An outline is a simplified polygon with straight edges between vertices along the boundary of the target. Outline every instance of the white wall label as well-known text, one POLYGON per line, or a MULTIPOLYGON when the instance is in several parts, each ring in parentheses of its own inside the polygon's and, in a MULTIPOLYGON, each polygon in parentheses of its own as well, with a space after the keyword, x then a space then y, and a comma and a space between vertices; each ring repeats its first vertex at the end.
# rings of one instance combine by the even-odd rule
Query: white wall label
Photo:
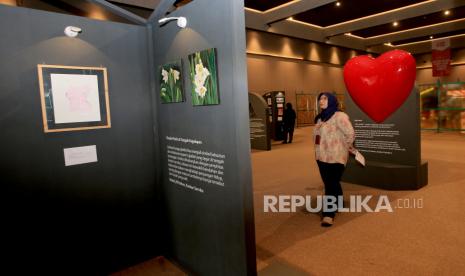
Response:
POLYGON ((64 150, 65 166, 69 166, 88 163, 97 162, 97 158, 96 145, 90 145, 92 146, 88 146, 69 148, 65 148, 64 150))

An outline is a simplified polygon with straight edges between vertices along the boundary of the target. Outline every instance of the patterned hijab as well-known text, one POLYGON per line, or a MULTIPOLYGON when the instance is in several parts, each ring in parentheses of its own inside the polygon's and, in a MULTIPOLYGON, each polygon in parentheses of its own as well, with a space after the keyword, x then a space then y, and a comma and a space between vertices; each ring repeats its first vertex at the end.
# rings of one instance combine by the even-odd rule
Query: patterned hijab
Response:
POLYGON ((328 121, 334 114, 337 111, 339 111, 338 106, 339 106, 338 101, 335 95, 329 92, 323 92, 318 95, 318 103, 321 97, 321 96, 325 95, 328 99, 328 105, 326 109, 322 109, 320 113, 315 117, 315 124, 320 119, 324 122, 328 121))

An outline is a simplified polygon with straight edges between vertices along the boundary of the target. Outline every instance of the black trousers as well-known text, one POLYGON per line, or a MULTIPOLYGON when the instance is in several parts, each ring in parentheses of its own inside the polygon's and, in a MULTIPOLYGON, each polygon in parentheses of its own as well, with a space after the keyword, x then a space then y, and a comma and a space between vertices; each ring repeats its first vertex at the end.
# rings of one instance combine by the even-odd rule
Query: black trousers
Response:
POLYGON ((294 125, 290 126, 288 126, 284 125, 284 142, 292 142, 293 139, 294 125))
MULTIPOLYGON (((317 160, 317 162, 322 180, 323 180, 325 188, 325 195, 328 196, 328 195, 333 196, 337 198, 343 195, 342 186, 341 188, 340 180, 344 171, 345 167, 343 164, 337 163, 328 163, 322 162, 317 160)), ((328 216, 334 218, 335 212, 323 212, 323 216, 328 216)), ((338 207, 342 202, 337 201, 338 207)))

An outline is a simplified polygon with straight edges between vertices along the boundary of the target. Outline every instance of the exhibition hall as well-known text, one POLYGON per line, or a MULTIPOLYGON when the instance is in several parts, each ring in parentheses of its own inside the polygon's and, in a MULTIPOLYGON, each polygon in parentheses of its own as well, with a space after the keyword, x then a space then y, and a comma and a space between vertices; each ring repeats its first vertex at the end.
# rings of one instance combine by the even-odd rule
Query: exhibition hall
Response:
POLYGON ((4 271, 13 275, 305 275, 462 275, 465 270, 465 222, 461 213, 465 191, 465 18, 465 0, 385 0, 381 1, 333 0, 0 0, 0 78, 0 149, 4 271))

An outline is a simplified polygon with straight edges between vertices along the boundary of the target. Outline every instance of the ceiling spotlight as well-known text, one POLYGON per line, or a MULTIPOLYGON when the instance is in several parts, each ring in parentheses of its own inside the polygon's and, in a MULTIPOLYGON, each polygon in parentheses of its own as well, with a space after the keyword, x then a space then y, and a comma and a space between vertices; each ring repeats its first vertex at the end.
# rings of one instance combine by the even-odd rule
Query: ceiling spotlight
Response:
POLYGON ((345 35, 351 36, 352 35, 349 31, 348 33, 345 33, 345 35))
POLYGON ((288 20, 291 20, 292 22, 293 18, 292 16, 288 18, 290 19, 288 20))
POLYGON ((341 2, 337 1, 339 2, 336 2, 336 6, 338 7, 341 6, 341 2))
POLYGON ((398 22, 396 21, 397 22, 393 22, 393 26, 396 26, 394 27, 398 26, 398 22))
POLYGON ((433 36, 430 36, 430 39, 433 39, 433 36))
POLYGON ((158 20, 158 22, 160 25, 161 26, 171 21, 176 20, 177 22, 177 26, 181 28, 185 28, 187 25, 187 21, 186 17, 166 17, 158 20))
POLYGON ((449 15, 450 13, 449 9, 448 11, 447 9, 445 12, 444 10, 444 15, 449 15))
POLYGON ((78 27, 72 26, 67 26, 64 30, 65 35, 72 38, 77 37, 79 33, 82 33, 82 29, 78 27))
POLYGON ((387 42, 389 43, 384 43, 384 45, 388 46, 392 46, 391 42, 387 42))

